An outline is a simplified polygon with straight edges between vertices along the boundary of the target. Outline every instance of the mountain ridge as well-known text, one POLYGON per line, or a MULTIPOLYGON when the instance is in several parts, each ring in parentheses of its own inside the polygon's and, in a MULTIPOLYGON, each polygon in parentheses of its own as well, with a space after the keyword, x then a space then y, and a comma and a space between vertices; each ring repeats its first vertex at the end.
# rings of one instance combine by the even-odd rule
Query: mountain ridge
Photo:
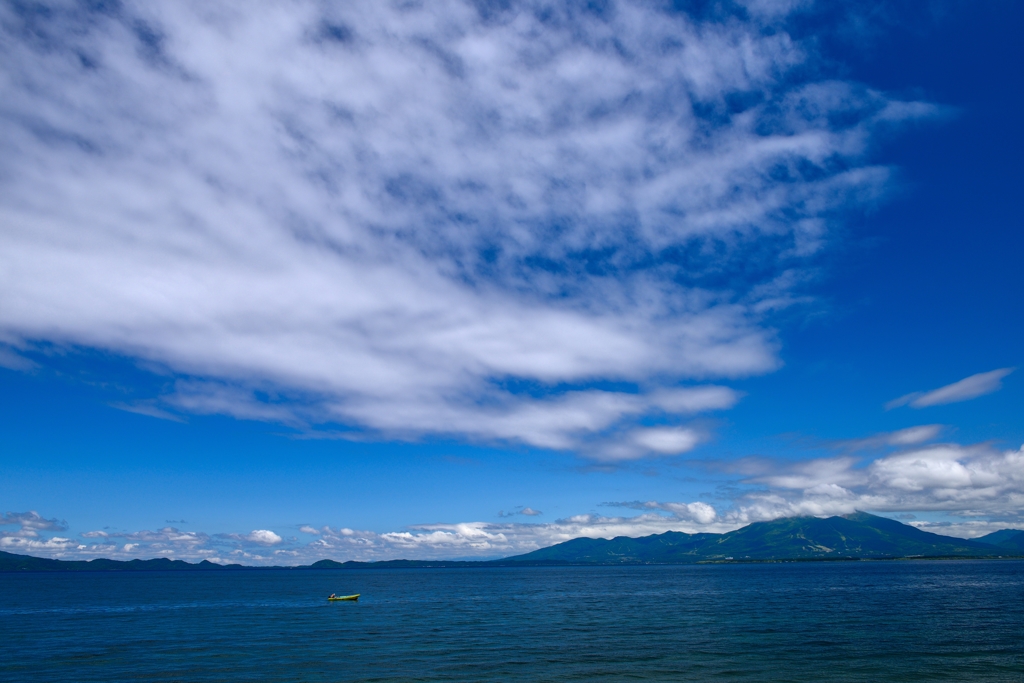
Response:
POLYGON ((990 544, 1009 550, 1017 550, 1024 551, 1024 531, 1017 529, 1004 529, 978 538, 973 540, 990 544))
POLYGON ((848 515, 825 518, 809 517, 794 517, 754 523, 725 534, 690 534, 671 532, 637 539, 618 537, 610 540, 596 539, 577 539, 508 559, 513 561, 555 559, 572 563, 626 564, 649 563, 684 563, 722 561, 766 561, 832 559, 881 559, 915 557, 974 557, 993 556, 1010 548, 931 533, 885 518, 860 512, 848 515))
POLYGON ((740 562, 931 558, 1024 557, 1024 531, 1006 529, 971 541, 924 531, 897 521, 861 512, 851 514, 826 518, 810 517, 792 517, 754 523, 727 533, 690 533, 671 531, 637 538, 622 536, 609 539, 578 538, 527 553, 496 560, 465 561, 395 560, 371 562, 320 560, 309 565, 282 567, 249 566, 238 564, 222 565, 205 560, 195 563, 165 558, 125 561, 100 558, 89 560, 60 560, 22 555, 0 551, 0 572, 25 571, 236 571, 260 569, 290 570, 376 568, 434 568, 578 565, 675 564, 740 562))

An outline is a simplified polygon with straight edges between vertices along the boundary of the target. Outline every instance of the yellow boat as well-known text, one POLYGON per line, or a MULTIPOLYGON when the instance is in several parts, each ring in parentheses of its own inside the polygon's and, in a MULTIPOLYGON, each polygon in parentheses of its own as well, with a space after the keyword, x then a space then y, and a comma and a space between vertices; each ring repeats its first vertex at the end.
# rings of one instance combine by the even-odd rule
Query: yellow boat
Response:
POLYGON ((328 601, 357 601, 361 594, 353 594, 355 595, 341 596, 334 596, 328 597, 328 601))

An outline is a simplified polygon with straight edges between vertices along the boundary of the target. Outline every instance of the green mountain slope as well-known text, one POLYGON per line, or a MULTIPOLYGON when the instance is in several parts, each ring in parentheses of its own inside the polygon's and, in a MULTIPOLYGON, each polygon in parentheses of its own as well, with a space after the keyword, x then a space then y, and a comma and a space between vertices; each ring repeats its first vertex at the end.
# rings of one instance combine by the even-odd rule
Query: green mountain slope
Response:
POLYGON ((578 539, 516 557, 508 558, 508 562, 555 561, 586 564, 682 563, 703 561, 917 557, 963 557, 999 555, 1000 551, 992 545, 929 533, 893 520, 864 513, 829 518, 799 517, 754 523, 726 534, 689 534, 674 532, 640 538, 578 539))
POLYGON ((1024 531, 1017 529, 1004 529, 975 539, 976 541, 993 545, 1004 549, 1013 550, 1024 551, 1024 531))
POLYGON ((672 558, 661 560, 667 562, 685 561, 691 554, 718 534, 691 534, 670 531, 662 534, 638 538, 618 537, 610 540, 585 538, 579 538, 523 555, 507 558, 507 561, 520 562, 558 562, 611 564, 620 562, 633 563, 651 558, 672 558))
POLYGON ((926 556, 963 556, 992 555, 992 549, 983 544, 926 532, 893 520, 864 513, 824 519, 809 517, 791 518, 753 524, 726 534, 702 549, 707 559, 718 559, 731 556, 737 559, 796 559, 853 557, 864 558, 926 556))

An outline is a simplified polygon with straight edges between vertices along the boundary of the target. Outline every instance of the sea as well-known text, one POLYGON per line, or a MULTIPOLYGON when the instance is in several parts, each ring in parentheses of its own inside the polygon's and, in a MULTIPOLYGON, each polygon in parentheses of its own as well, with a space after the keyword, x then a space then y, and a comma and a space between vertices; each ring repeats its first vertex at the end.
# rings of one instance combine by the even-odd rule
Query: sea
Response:
POLYGON ((0 574, 0 681, 815 681, 1024 681, 1024 561, 947 561, 831 562, 665 566, 222 571, 218 572, 80 572, 0 574), (358 602, 327 602, 330 594, 362 594, 358 602))

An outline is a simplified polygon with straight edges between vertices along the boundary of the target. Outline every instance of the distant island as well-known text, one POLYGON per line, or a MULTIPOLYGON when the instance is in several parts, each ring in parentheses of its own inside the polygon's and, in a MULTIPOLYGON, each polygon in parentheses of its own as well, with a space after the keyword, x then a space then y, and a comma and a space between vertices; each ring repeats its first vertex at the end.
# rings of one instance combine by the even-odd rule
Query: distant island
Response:
POLYGON ((891 519, 859 512, 826 518, 796 517, 755 523, 724 534, 669 532, 637 538, 625 537, 606 539, 579 538, 521 555, 491 561, 433 561, 395 560, 372 562, 321 560, 310 565, 295 567, 254 567, 237 564, 222 565, 206 561, 192 563, 164 558, 126 561, 103 559, 71 561, 32 557, 0 551, 0 571, 239 571, 265 569, 294 570, 372 568, 424 568, 672 564, 852 560, 1024 557, 1024 531, 1004 529, 971 541, 927 532, 891 519))

